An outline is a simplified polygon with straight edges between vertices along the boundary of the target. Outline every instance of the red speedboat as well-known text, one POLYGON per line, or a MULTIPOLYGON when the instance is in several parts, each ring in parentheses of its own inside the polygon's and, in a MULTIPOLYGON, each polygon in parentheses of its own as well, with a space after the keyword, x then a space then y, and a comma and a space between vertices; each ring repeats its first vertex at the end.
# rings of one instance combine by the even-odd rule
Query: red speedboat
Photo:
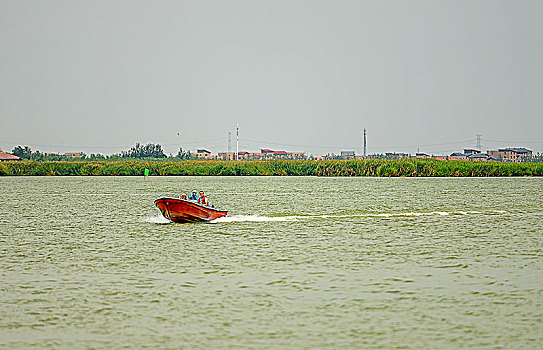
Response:
POLYGON ((218 210, 213 207, 201 205, 193 201, 183 199, 171 198, 161 198, 154 201, 155 205, 162 213, 164 217, 176 223, 184 223, 207 222, 227 215, 227 211, 218 210))

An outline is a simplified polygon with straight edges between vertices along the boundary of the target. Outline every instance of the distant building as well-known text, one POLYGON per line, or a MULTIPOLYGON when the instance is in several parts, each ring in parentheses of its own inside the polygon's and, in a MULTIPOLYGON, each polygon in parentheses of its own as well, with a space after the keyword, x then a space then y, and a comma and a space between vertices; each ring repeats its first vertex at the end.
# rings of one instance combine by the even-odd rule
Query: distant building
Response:
POLYGON ((261 149, 261 154, 263 159, 267 160, 274 159, 286 159, 287 157, 287 152, 285 151, 276 151, 269 149, 261 149))
MULTIPOLYGON (((307 158, 304 152, 295 152, 277 151, 269 149, 261 149, 261 152, 255 152, 239 151, 237 154, 237 159, 242 160, 272 160, 276 159, 299 160, 303 160, 307 158)), ((236 160, 236 152, 221 152, 216 156, 212 156, 210 151, 203 149, 198 149, 196 153, 192 153, 191 155, 199 159, 203 159, 208 160, 208 159, 229 160, 236 160)))
POLYGON ((423 159, 430 158, 430 155, 429 155, 425 153, 420 153, 420 152, 415 154, 415 158, 419 159, 423 159))
POLYGON ((251 153, 247 153, 246 158, 250 160, 261 160, 262 158, 262 154, 258 152, 249 152, 251 153))
POLYGON ((305 153, 301 152, 296 152, 276 151, 269 149, 261 149, 260 158, 264 160, 277 159, 287 159, 291 160, 300 159, 306 159, 305 153))
POLYGON ((341 150, 340 155, 343 159, 354 159, 355 157, 355 151, 342 151, 341 150))
POLYGON ((467 157, 468 156, 472 154, 477 154, 481 153, 480 150, 472 149, 464 149, 464 153, 467 157))
POLYGON ((217 159, 224 160, 234 160, 236 159, 236 155, 235 152, 221 152, 223 153, 218 153, 217 159))
POLYGON ((81 158, 81 154, 78 152, 74 153, 65 153, 64 156, 71 158, 81 158))
POLYGON ((0 152, 0 161, 20 161, 21 159, 21 158, 12 154, 1 151, 0 152))
POLYGON ((410 155, 406 153, 386 152, 388 153, 385 153, 385 158, 388 159, 397 159, 410 158, 410 155))
POLYGON ((456 153, 452 153, 449 157, 450 160, 468 160, 468 155, 467 155, 463 153, 458 153, 458 152, 456 153))
POLYGON ((307 159, 307 157, 304 152, 292 152, 290 153, 291 159, 296 160, 302 160, 307 159))
POLYGON ((507 162, 521 163, 524 159, 533 157, 532 151, 525 148, 501 148, 497 150, 490 150, 486 153, 495 158, 507 162))
POLYGON ((196 153, 192 153, 191 155, 199 160, 207 160, 214 159, 214 158, 211 154, 211 152, 205 149, 198 149, 196 153))
POLYGON ((249 158, 250 153, 246 151, 239 151, 238 154, 238 159, 243 160, 248 160, 249 158))
POLYGON ((497 161, 498 159, 494 157, 487 153, 482 153, 478 150, 474 149, 464 149, 464 153, 453 153, 449 156, 449 160, 453 160, 474 161, 497 161))
POLYGON ((488 155, 489 154, 483 153, 473 153, 468 156, 468 160, 473 161, 496 161, 497 159, 488 155))

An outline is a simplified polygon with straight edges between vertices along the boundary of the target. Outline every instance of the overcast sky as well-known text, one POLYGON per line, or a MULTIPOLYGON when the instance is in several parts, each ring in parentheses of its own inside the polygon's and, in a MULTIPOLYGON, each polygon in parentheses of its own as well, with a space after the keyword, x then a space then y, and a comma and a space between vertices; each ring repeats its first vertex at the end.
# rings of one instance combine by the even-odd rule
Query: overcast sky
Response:
POLYGON ((421 151, 445 155, 475 145, 476 134, 482 134, 484 148, 523 146, 543 153, 543 1, 292 1, 40 1, 0 0, 0 149, 11 151, 18 143, 46 152, 116 153, 137 143, 161 143, 167 153, 176 153, 180 146, 186 149, 206 148, 214 152, 227 150, 228 131, 232 132, 232 146, 235 150, 235 123, 240 124, 240 150, 254 151, 264 148, 320 154, 351 150, 362 153, 362 128, 368 129, 368 153, 421 151))

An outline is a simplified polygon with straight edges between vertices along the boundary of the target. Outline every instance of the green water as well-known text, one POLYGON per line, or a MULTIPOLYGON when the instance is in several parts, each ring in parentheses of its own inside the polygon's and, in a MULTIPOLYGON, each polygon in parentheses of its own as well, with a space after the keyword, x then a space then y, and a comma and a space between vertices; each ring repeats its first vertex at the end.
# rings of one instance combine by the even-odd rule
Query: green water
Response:
POLYGON ((47 348, 85 348, 286 349, 318 348, 335 349, 423 349, 534 349, 543 347, 543 178, 353 178, 253 177, 107 177, 0 177, 0 347, 8 349, 47 348), (195 189, 205 189, 214 205, 230 211, 228 217, 213 224, 167 224, 153 205, 153 199, 195 189))

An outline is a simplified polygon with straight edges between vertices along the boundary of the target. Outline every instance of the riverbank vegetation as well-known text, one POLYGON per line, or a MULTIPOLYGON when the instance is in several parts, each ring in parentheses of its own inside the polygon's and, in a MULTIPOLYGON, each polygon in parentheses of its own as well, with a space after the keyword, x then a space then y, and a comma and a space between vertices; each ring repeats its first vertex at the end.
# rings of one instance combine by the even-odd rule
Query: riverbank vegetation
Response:
POLYGON ((410 159, 408 160, 350 160, 316 161, 305 160, 295 161, 280 160, 270 161, 114 161, 57 161, 53 162, 17 161, 0 163, 0 175, 9 176, 142 176, 147 168, 151 176, 287 176, 367 176, 390 177, 451 177, 455 176, 474 177, 497 176, 543 176, 543 163, 524 163, 520 164, 493 162, 446 161, 423 159, 410 159))

